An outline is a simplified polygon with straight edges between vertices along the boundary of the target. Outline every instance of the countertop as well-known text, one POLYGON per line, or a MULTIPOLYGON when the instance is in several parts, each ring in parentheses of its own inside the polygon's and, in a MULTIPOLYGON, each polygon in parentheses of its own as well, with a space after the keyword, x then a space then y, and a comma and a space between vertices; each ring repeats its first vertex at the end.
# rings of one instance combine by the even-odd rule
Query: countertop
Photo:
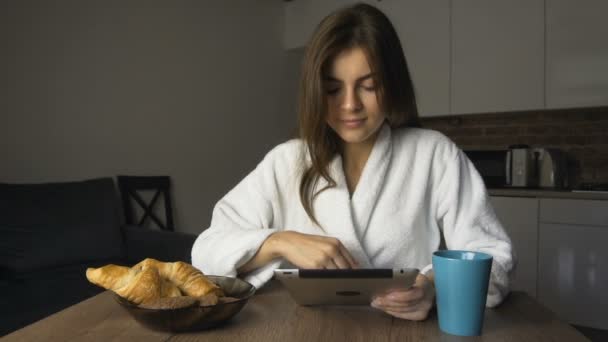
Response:
POLYGON ((497 188, 493 189, 488 189, 488 193, 492 196, 519 197, 553 198, 568 199, 602 200, 608 200, 608 191, 590 191, 568 190, 552 190, 536 189, 514 188, 497 188))

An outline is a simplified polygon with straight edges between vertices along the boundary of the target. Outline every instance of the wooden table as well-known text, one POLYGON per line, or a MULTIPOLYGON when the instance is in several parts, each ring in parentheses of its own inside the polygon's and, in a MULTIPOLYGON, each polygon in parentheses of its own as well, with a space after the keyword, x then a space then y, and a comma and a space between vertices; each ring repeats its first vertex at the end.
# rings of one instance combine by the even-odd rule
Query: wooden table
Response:
POLYGON ((143 327, 131 318, 125 310, 116 303, 109 292, 102 293, 4 337, 1 341, 124 341, 464 341, 588 341, 585 337, 572 327, 556 318, 554 314, 547 310, 526 294, 519 292, 513 292, 499 308, 486 310, 485 322, 483 335, 479 337, 461 337, 445 334, 439 330, 436 313, 432 313, 427 321, 415 322, 396 319, 370 307, 304 307, 296 305, 283 287, 275 281, 257 293, 237 316, 227 323, 214 329, 195 333, 179 334, 156 332, 143 327))

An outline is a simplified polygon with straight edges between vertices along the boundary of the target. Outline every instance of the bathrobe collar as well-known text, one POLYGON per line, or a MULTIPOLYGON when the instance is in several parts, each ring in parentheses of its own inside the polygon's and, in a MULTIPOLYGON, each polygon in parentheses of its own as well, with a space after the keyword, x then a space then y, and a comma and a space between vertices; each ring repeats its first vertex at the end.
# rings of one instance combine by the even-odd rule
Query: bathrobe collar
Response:
MULTIPOLYGON (((355 220, 355 224, 360 236, 364 234, 367 229, 370 218, 378 201, 378 197, 384 186, 391 160, 392 153, 391 132, 390 127, 385 123, 381 128, 371 153, 367 161, 351 199, 351 204, 355 220)), ((343 178, 345 172, 342 170, 343 178)))
MULTIPOLYGON (((392 153, 391 132, 390 127, 385 123, 381 128, 373 148, 351 199, 349 193, 343 168, 341 155, 337 155, 329 165, 329 173, 336 183, 335 187, 325 190, 316 197, 313 204, 316 216, 328 236, 341 236, 341 241, 345 246, 358 261, 361 267, 373 267, 367 254, 363 248, 360 240, 367 229, 370 218, 373 212, 386 178, 392 153)), ((324 179, 320 179, 315 191, 328 185, 324 179)))

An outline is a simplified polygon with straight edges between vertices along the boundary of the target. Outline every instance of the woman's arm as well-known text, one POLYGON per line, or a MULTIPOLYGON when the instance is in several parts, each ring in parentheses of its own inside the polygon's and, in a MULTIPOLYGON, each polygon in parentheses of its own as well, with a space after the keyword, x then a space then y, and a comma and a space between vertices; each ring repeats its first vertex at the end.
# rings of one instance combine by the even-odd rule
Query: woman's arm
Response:
POLYGON ((246 263, 237 269, 238 274, 244 274, 259 268, 270 263, 271 261, 280 257, 277 246, 277 233, 272 234, 264 241, 259 249, 254 256, 246 263))
POLYGON ((252 258, 238 269, 239 274, 247 273, 264 266, 268 264, 275 259, 283 257, 298 268, 321 268, 334 269, 357 268, 358 264, 347 250, 337 238, 305 234, 293 231, 280 231, 272 234, 263 242, 260 248, 252 258))
MULTIPOLYGON (((230 276, 237 276, 237 269, 249 261, 258 252, 269 236, 278 231, 281 223, 276 220, 278 208, 283 207, 279 191, 288 191, 284 185, 283 175, 287 173, 284 166, 292 161, 285 159, 293 154, 294 144, 286 143, 277 147, 267 154, 257 167, 223 197, 214 207, 210 226, 199 235, 192 248, 192 264, 206 274, 230 276)), ((246 279, 258 288, 273 276, 273 271, 260 269, 259 272, 251 272, 246 279)))
POLYGON ((443 231, 447 248, 478 251, 484 252, 493 256, 492 270, 488 292, 487 306, 492 307, 499 304, 509 291, 509 276, 514 266, 515 262, 510 239, 496 216, 492 207, 483 181, 473 165, 461 151, 455 148, 451 158, 446 161, 445 171, 435 191, 437 198, 437 219, 443 231))
POLYGON ((278 267, 283 258, 300 268, 341 268, 356 267, 356 262, 340 242, 336 238, 304 234, 286 230, 280 217, 284 217, 286 213, 278 211, 293 203, 280 202, 286 198, 297 197, 297 187, 292 188, 285 184, 294 184, 292 166, 297 164, 294 157, 297 146, 291 142, 279 146, 269 153, 259 165, 233 189, 216 204, 210 227, 201 233, 195 242, 192 251, 192 264, 207 274, 234 276, 245 273, 245 278, 256 287, 260 287, 273 276, 273 269, 278 267))

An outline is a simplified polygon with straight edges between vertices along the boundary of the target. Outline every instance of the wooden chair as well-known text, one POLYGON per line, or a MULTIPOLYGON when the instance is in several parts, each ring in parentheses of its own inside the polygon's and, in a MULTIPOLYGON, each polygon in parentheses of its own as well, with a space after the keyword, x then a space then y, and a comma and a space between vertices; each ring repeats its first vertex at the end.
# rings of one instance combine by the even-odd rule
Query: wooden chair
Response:
POLYGON ((170 180, 169 176, 117 176, 118 184, 121 195, 126 224, 133 225, 144 226, 148 217, 162 230, 174 231, 171 196, 170 195, 170 180), (158 217, 154 210, 160 195, 163 196, 165 215, 165 223, 158 217), (140 193, 144 191, 156 191, 151 200, 147 203, 142 197, 140 193), (133 201, 143 210, 143 216, 138 220, 134 217, 136 216, 133 201))

